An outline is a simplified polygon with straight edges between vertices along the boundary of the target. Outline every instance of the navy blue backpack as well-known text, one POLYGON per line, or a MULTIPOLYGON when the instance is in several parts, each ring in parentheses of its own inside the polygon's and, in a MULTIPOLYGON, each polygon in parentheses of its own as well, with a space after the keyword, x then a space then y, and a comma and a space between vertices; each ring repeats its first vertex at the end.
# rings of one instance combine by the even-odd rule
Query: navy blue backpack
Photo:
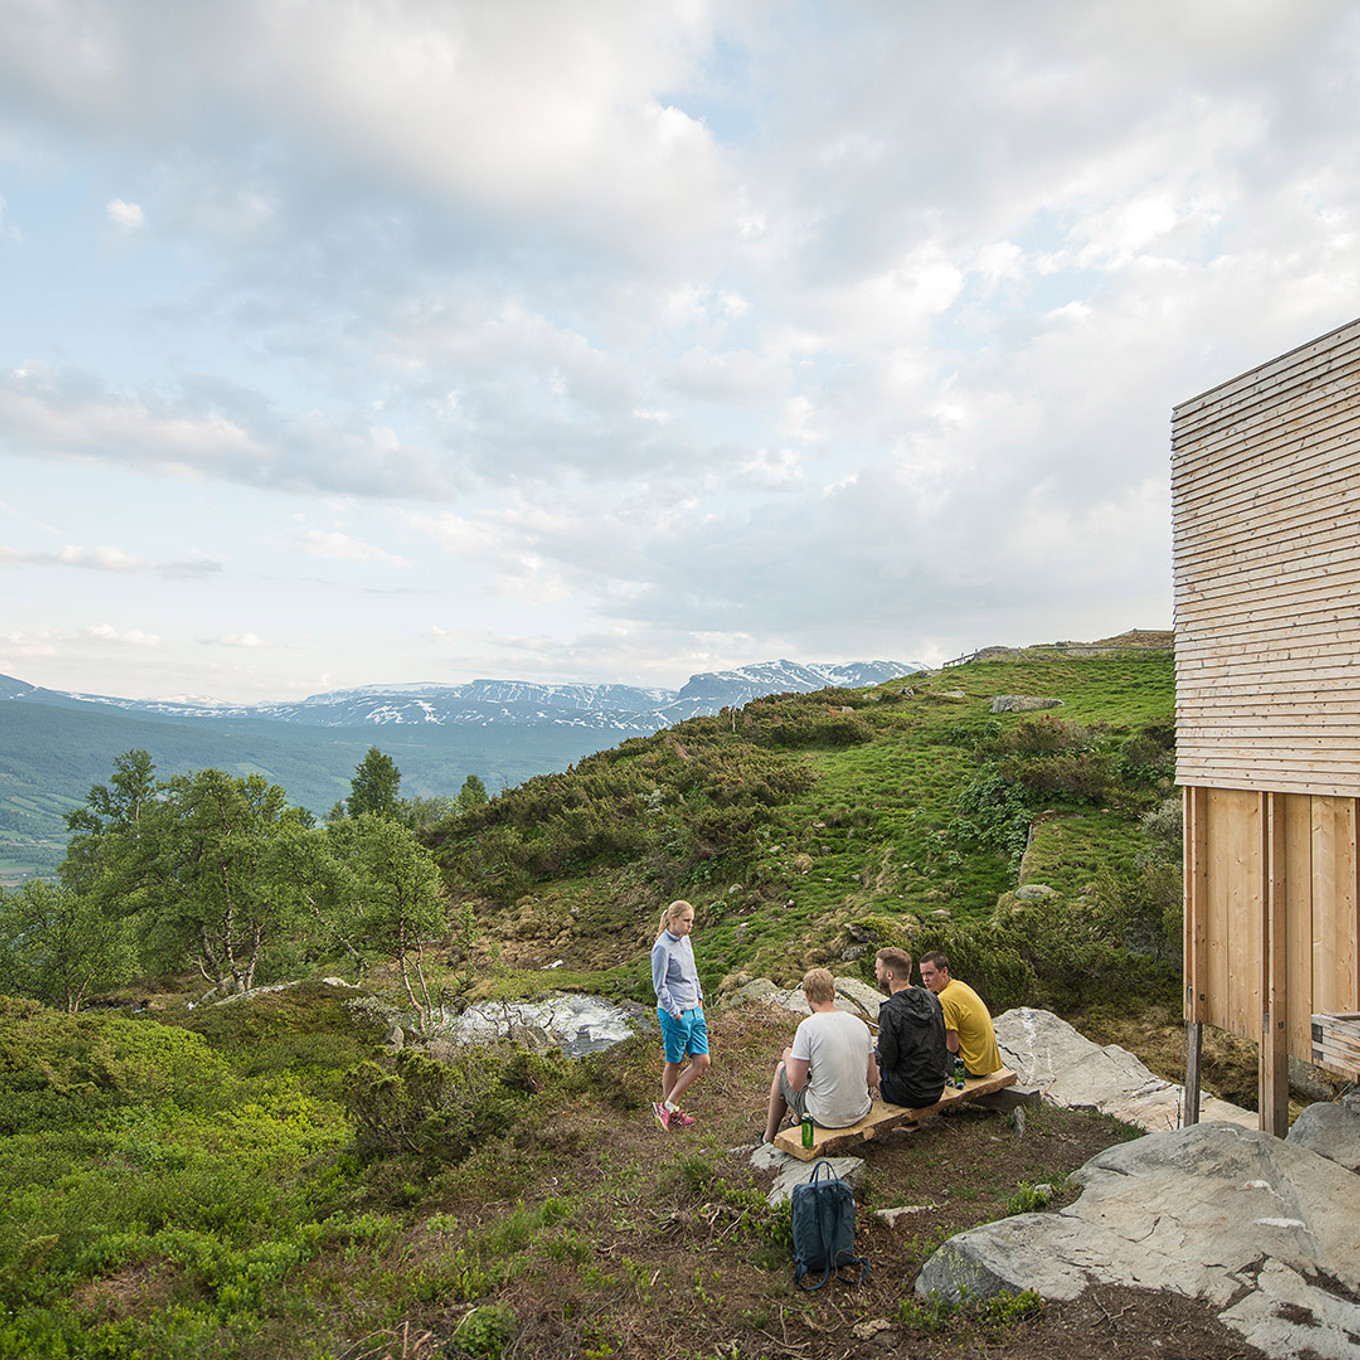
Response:
POLYGON ((846 1181, 836 1176, 830 1164, 823 1159, 817 1162, 809 1180, 794 1187, 791 1196, 791 1213, 796 1286, 811 1290, 820 1289, 835 1270, 851 1266, 861 1267, 857 1283, 863 1282, 869 1271, 869 1261, 854 1255, 855 1207, 852 1189, 846 1181), (821 1270, 821 1279, 815 1284, 804 1284, 804 1277, 821 1270))

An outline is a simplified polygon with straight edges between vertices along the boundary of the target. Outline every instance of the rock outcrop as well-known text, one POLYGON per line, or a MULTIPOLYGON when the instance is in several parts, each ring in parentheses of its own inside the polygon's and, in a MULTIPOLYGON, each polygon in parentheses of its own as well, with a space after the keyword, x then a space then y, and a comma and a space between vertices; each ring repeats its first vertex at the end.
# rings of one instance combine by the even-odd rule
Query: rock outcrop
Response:
POLYGON ((1084 1189, 1078 1201, 1057 1213, 1020 1215, 968 1231, 946 1242, 925 1265, 915 1286, 918 1297, 986 1299, 1000 1292, 1032 1289, 1049 1299, 1073 1298, 1092 1282, 1131 1284, 1203 1298, 1249 1342, 1272 1356, 1315 1354, 1321 1360, 1353 1360, 1360 1351, 1360 1177, 1312 1151, 1236 1125, 1213 1123, 1148 1136, 1108 1149, 1093 1158, 1071 1178, 1084 1189))
MULTIPOLYGON (((1184 1121, 1184 1092, 1181 1086, 1153 1075, 1134 1055, 1117 1045, 1098 1046, 1051 1012, 1018 1007, 999 1016, 994 1021, 998 1045, 1006 1066, 1018 1074, 1015 1092, 1037 1092, 1045 1102, 1069 1108, 1092 1109, 1153 1133, 1179 1127, 1184 1121)), ((1201 1100, 1200 1120, 1229 1122, 1255 1130, 1259 1116, 1228 1102, 1205 1095, 1201 1100)))
POLYGON ((641 1029, 655 1026, 655 1018, 646 1008, 632 1003, 616 1004, 592 995, 573 993, 552 993, 536 1001, 498 1002, 489 1000, 470 1007, 455 1019, 446 1032, 448 1039, 458 1043, 488 1043, 500 1038, 516 1038, 537 1052, 547 1045, 560 1046, 565 1057, 572 1058, 599 1051, 630 1038, 641 1029))

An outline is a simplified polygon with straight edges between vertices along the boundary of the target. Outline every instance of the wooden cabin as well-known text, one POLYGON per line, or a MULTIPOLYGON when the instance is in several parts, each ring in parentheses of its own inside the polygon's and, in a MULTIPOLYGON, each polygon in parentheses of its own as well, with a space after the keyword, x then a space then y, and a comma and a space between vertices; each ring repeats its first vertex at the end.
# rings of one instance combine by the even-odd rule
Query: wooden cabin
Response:
POLYGON ((1360 812, 1360 323, 1359 319, 1174 407, 1172 475, 1177 693, 1177 781, 1183 788, 1185 815, 1185 1016, 1188 1023, 1187 1118, 1197 1118, 1199 1027, 1206 1022, 1260 1042, 1260 1128, 1281 1136, 1288 1130, 1288 1054, 1354 1079, 1360 1075, 1360 861, 1356 851, 1360 812))

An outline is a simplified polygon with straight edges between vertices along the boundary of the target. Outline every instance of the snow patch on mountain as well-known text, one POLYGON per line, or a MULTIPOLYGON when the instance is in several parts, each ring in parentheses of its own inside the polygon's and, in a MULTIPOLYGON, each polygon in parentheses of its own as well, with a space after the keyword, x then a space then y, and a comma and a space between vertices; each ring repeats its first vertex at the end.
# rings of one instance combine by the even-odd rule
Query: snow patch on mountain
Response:
POLYGON ((480 679, 455 686, 431 682, 365 686, 316 694, 299 701, 241 705, 193 696, 140 700, 39 689, 0 675, 0 699, 113 707, 133 714, 184 719, 252 719, 333 728, 435 725, 443 727, 565 725, 633 735, 649 733, 685 719, 741 705, 768 694, 815 691, 829 686, 857 688, 890 680, 924 669, 916 663, 877 661, 828 664, 781 660, 693 675, 680 690, 613 684, 544 684, 514 680, 480 679))

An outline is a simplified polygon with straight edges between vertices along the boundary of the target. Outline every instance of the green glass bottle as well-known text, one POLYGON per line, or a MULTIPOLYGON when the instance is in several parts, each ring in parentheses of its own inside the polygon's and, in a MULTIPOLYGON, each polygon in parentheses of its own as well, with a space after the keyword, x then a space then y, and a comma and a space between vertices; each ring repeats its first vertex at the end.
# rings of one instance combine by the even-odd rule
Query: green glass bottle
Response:
POLYGON ((801 1140, 803 1148, 810 1149, 814 1146, 814 1123, 810 1115, 805 1114, 801 1120, 801 1140))

